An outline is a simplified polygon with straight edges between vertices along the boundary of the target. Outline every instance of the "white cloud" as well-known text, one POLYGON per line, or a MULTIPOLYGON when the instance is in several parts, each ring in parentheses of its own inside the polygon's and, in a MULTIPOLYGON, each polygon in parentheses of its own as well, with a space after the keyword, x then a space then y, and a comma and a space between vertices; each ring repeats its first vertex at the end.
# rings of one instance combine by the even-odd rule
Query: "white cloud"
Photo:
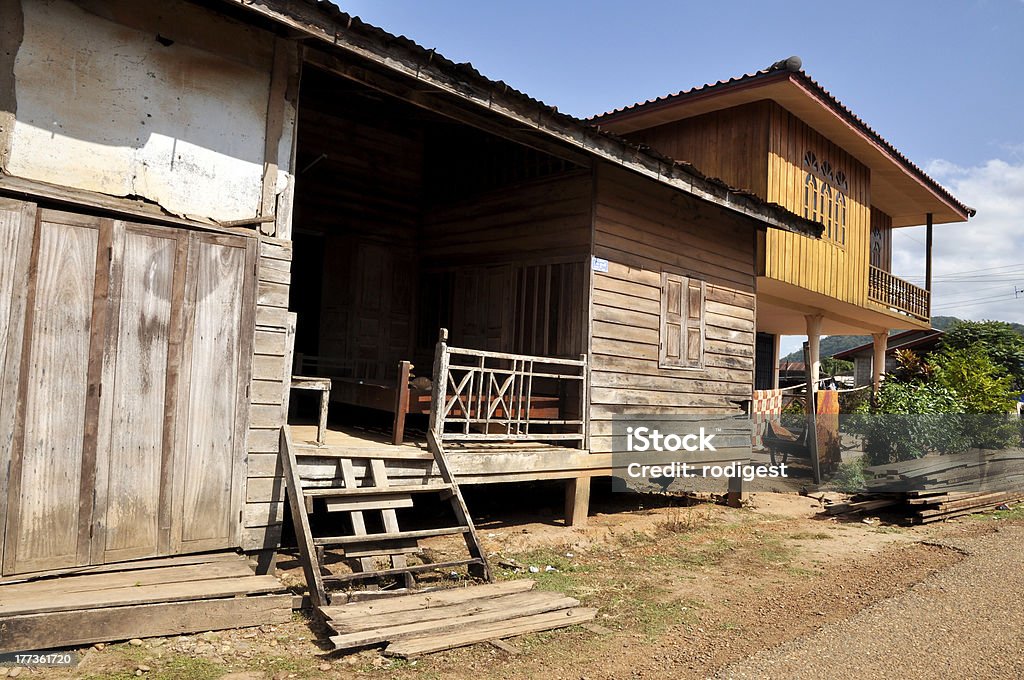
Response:
MULTIPOLYGON (((1024 160, 1017 160, 1020 154, 1010 153, 1014 161, 992 160, 978 166, 960 166, 944 160, 936 160, 928 165, 927 172, 948 188, 960 200, 977 209, 978 214, 966 223, 938 225, 934 228, 933 274, 933 314, 973 319, 994 319, 1024 323, 1024 294, 1015 298, 1014 289, 1024 289, 1024 160)), ((893 272, 917 283, 924 282, 925 235, 923 226, 896 230, 894 234, 893 272)))

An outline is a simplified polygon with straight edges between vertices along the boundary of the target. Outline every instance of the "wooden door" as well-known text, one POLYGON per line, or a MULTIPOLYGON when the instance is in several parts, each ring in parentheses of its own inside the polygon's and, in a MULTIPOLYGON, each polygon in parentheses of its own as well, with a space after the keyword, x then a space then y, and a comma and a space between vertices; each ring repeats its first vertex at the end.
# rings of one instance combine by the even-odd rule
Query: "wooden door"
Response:
POLYGON ((237 544, 244 480, 248 401, 254 326, 253 286, 256 257, 255 240, 247 238, 193 233, 190 238, 184 310, 185 330, 181 363, 182 382, 178 395, 172 524, 172 550, 178 553, 230 547, 237 544))
POLYGON ((18 392, 19 409, 16 415, 10 466, 4 561, 5 574, 82 565, 89 561, 96 439, 96 408, 100 378, 96 343, 101 341, 106 292, 111 221, 55 211, 41 211, 35 233, 22 223, 21 239, 33 235, 28 277, 14 285, 27 285, 18 392))
POLYGON ((11 469, 0 485, 2 572, 13 574, 238 545, 252 351, 256 244, 255 239, 133 224, 0 202, 0 367, 0 470, 11 469))
POLYGON ((96 472, 96 510, 94 522, 93 562, 109 562, 170 553, 171 470, 175 423, 173 407, 179 381, 183 327, 182 318, 188 233, 181 230, 120 223, 115 223, 108 328, 104 351, 96 472))

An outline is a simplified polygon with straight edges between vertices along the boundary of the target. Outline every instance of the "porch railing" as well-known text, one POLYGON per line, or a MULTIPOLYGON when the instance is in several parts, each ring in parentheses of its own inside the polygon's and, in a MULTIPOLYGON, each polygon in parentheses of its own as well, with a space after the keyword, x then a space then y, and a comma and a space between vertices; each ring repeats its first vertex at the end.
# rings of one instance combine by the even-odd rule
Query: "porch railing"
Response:
POLYGON ((447 346, 447 329, 442 329, 435 353, 434 382, 431 409, 431 430, 442 441, 549 441, 575 442, 582 447, 586 438, 587 361, 584 354, 578 360, 474 350, 447 346))
POLYGON ((930 292, 875 266, 869 266, 868 299, 872 301, 922 321, 930 321, 930 292))

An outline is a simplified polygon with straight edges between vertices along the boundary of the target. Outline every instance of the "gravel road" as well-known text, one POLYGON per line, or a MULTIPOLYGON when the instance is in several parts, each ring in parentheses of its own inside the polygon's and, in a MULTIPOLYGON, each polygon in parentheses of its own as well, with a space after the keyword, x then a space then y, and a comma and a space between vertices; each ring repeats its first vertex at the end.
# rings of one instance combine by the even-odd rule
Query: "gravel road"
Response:
POLYGON ((880 602, 847 619, 825 625, 815 633, 759 653, 723 669, 717 677, 737 680, 751 678, 828 679, 897 677, 906 679, 925 678, 1024 678, 1024 526, 1007 525, 989 534, 944 539, 944 543, 967 553, 965 560, 937 573, 902 594, 880 602))

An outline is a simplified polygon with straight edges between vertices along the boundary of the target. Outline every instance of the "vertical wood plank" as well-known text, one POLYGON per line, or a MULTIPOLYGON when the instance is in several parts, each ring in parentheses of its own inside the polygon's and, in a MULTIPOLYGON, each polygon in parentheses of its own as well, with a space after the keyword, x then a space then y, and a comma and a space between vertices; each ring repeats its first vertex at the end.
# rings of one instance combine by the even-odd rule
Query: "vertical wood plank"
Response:
POLYGON ((112 315, 106 355, 114 358, 106 361, 101 421, 105 430, 97 461, 97 529, 93 532, 104 562, 155 555, 160 551, 163 487, 168 449, 164 419, 173 406, 167 402, 175 280, 179 231, 168 229, 148 229, 131 225, 121 227, 115 249, 121 262, 115 262, 111 302, 112 315))
POLYGON ((82 518, 83 502, 91 503, 92 498, 82 499, 87 395, 97 393, 99 385, 90 381, 90 357, 101 228, 97 220, 44 210, 35 237, 29 279, 26 328, 23 336, 22 378, 19 400, 23 407, 17 419, 10 469, 6 545, 4 560, 4 573, 73 566, 83 561, 81 536, 83 521, 87 537, 89 517, 82 518))
POLYGON ((245 440, 239 440, 238 410, 246 411, 249 372, 245 363, 251 354, 252 318, 243 314, 255 268, 255 253, 249 239, 207 235, 191 234, 187 297, 187 334, 185 343, 188 360, 182 371, 188 383, 180 392, 183 408, 179 410, 178 436, 184 443, 177 448, 175 465, 180 468, 175 511, 176 550, 213 549, 232 545, 238 532, 240 490, 235 482, 239 457, 244 456, 245 440))
POLYGON ((18 401, 17 396, 21 375, 23 339, 26 311, 26 295, 29 283, 29 268, 36 225, 37 210, 34 204, 4 200, 0 207, 0 252, 7 253, 6 257, 0 258, 0 572, 2 572, 8 508, 8 472, 10 468, 18 401))

